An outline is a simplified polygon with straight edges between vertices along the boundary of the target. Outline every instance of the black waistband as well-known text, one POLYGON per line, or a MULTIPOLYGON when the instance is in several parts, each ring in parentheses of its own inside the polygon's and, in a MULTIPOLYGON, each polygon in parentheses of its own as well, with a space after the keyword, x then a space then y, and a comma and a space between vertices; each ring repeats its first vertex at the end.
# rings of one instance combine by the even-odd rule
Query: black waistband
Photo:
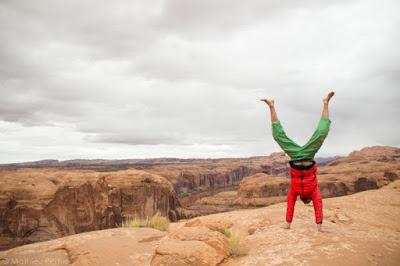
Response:
POLYGON ((312 168, 312 166, 313 168, 316 162, 313 160, 311 165, 297 165, 293 163, 297 161, 290 160, 292 161, 289 161, 290 166, 295 169, 298 170, 307 170, 312 168))

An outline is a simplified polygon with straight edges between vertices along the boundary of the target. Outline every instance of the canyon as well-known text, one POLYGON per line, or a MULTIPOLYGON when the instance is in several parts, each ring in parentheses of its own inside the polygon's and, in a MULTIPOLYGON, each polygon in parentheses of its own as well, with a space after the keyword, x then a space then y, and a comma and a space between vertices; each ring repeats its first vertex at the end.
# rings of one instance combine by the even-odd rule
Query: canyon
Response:
POLYGON ((104 265, 201 266, 280 265, 397 265, 400 260, 400 180, 397 180, 380 188, 340 197, 324 199, 324 219, 322 232, 317 231, 313 218, 313 210, 312 205, 299 204, 296 209, 291 230, 283 229, 283 218, 285 214, 285 202, 255 209, 238 210, 202 216, 170 223, 166 231, 149 228, 116 228, 77 234, 39 243, 30 244, 0 252, 0 264, 7 265, 87 265, 100 266, 104 265), (231 256, 229 243, 225 235, 221 232, 225 227, 240 236, 240 240, 248 249, 242 256, 231 256))
POLYGON ((105 160, 68 160, 64 161, 52 160, 44 160, 32 162, 6 164, 0 165, 0 169, 7 170, 14 170, 23 168, 40 169, 85 170, 91 170, 97 172, 111 172, 130 169, 136 169, 160 175, 168 179, 173 185, 182 206, 188 206, 200 198, 230 189, 237 189, 241 180, 246 176, 262 172, 273 175, 287 175, 288 171, 286 165, 288 158, 281 152, 275 152, 268 156, 261 156, 245 158, 200 159, 185 159, 169 158, 147 159, 105 160))
MULTIPOLYGON (((142 218, 153 215, 158 211, 172 222, 183 220, 205 215, 242 209, 264 207, 285 201, 290 181, 288 170, 288 157, 279 152, 266 156, 243 158, 207 159, 180 159, 169 158, 137 160, 77 160, 60 162, 55 160, 4 165, 0 165, 0 251, 21 245, 48 240, 75 234, 118 227, 124 222, 135 217, 142 218)), ((353 152, 349 156, 325 159, 319 163, 318 174, 319 185, 324 198, 343 196, 371 189, 377 189, 397 180, 400 174, 400 148, 375 145, 353 152)))
MULTIPOLYGON (((317 173, 319 186, 323 198, 342 196, 351 194, 371 189, 376 189, 388 184, 400 178, 400 149, 395 147, 374 146, 364 148, 359 151, 353 152, 348 156, 330 161, 323 165, 318 165, 317 173)), ((290 178, 288 172, 279 172, 282 174, 270 174, 263 172, 244 177, 236 190, 226 191, 220 192, 210 196, 206 196, 194 202, 188 209, 194 210, 202 215, 234 210, 240 208, 253 208, 265 206, 285 201, 290 184, 290 178)))

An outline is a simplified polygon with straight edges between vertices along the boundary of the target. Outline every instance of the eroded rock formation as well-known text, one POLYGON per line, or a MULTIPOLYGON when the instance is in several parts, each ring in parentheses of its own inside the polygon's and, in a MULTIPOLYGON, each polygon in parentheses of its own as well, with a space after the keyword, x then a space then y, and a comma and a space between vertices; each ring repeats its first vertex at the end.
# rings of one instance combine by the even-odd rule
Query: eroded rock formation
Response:
POLYGON ((99 173, 91 171, 67 171, 51 169, 21 169, 14 171, 0 171, 0 184, 1 188, 0 197, 0 248, 4 249, 12 246, 46 240, 73 234, 119 226, 127 218, 152 216, 158 211, 172 221, 178 220, 182 215, 178 199, 171 183, 163 177, 141 171, 131 170, 108 173, 99 173))
POLYGON ((204 197, 209 196, 222 191, 233 190, 237 189, 241 181, 247 176, 253 175, 257 173, 264 173, 272 175, 286 175, 288 174, 286 165, 288 161, 288 157, 281 152, 275 152, 268 156, 253 157, 241 159, 220 159, 196 161, 188 164, 176 164, 154 165, 146 169, 146 171, 158 174, 167 178, 173 183, 182 206, 187 207, 191 205, 196 201, 204 197))
POLYGON ((152 266, 163 265, 186 266, 190 265, 195 266, 204 266, 217 265, 229 256, 229 246, 227 238, 222 233, 215 231, 203 226, 192 226, 188 227, 182 227, 177 230, 171 230, 166 237, 161 240, 157 246, 154 257, 151 262, 152 266))

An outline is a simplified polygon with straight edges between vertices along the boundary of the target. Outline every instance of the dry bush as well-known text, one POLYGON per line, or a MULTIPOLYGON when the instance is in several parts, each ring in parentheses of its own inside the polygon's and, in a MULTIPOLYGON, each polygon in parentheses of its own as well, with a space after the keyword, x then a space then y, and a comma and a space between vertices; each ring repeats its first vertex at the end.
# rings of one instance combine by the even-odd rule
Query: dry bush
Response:
POLYGON ((228 242, 230 250, 230 255, 234 257, 239 256, 243 256, 248 254, 249 248, 247 244, 243 239, 241 235, 235 232, 233 232, 229 229, 224 229, 223 234, 228 238, 228 242))
POLYGON ((138 218, 128 219, 121 225, 124 227, 148 227, 157 229, 162 231, 166 231, 168 228, 170 222, 169 219, 163 216, 157 211, 158 212, 151 217, 142 218, 138 218))

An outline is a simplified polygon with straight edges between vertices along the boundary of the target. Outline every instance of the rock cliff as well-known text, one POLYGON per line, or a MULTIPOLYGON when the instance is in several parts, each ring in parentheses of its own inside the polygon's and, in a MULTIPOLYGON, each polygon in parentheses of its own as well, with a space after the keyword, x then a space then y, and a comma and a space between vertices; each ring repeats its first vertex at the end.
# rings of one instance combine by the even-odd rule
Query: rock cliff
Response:
POLYGON ((287 175, 288 171, 286 165, 288 161, 288 157, 281 152, 277 152, 267 156, 254 157, 246 158, 220 159, 197 161, 191 163, 181 164, 174 164, 153 165, 146 168, 146 171, 167 177, 173 183, 179 199, 183 207, 188 207, 198 200, 204 197, 209 196, 222 191, 233 190, 237 189, 240 182, 247 176, 253 175, 257 173, 264 173, 272 175, 287 175))
POLYGON ((137 170, 130 170, 107 173, 101 173, 90 171, 68 171, 53 169, 20 169, 13 171, 4 170, 0 172, 0 185, 1 189, 0 196, 0 248, 3 249, 18 245, 51 239, 73 234, 119 226, 125 218, 152 216, 158 211, 163 215, 168 217, 172 222, 181 218, 181 209, 172 184, 163 177, 137 170))
POLYGON ((178 197, 183 207, 189 206, 194 202, 202 197, 209 196, 222 191, 237 189, 240 182, 244 177, 262 172, 273 175, 287 175, 287 169, 286 165, 288 158, 281 152, 275 152, 268 156, 261 156, 245 158, 198 159, 187 159, 167 158, 145 159, 107 160, 70 160, 64 161, 52 160, 7 164, 0 165, 0 169, 11 170, 19 169, 29 167, 38 169, 49 168, 53 168, 72 171, 79 170, 83 171, 87 170, 91 170, 99 172, 114 172, 118 170, 135 169, 157 174, 165 177, 173 184, 178 197))

